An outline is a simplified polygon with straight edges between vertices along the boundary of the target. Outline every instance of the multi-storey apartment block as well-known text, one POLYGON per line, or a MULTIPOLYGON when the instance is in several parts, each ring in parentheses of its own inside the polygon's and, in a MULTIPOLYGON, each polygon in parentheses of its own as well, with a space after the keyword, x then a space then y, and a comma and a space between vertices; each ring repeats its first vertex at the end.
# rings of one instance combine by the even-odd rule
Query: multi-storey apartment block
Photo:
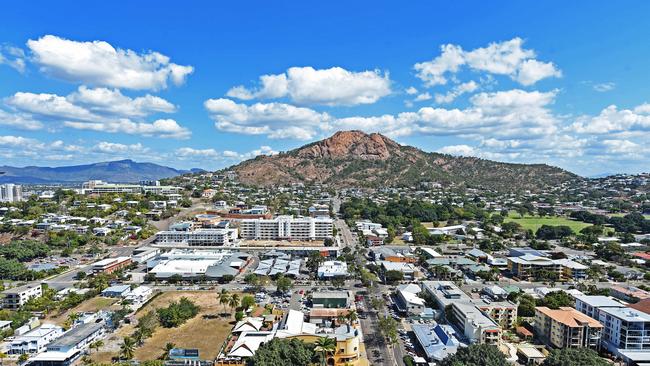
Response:
POLYGON ((291 216, 279 216, 273 219, 245 219, 240 222, 240 236, 245 239, 266 240, 276 240, 280 239, 295 240, 320 240, 333 237, 333 222, 331 218, 327 217, 315 217, 317 218, 305 217, 295 218, 291 216))
POLYGON ((603 326, 600 322, 572 308, 564 307, 555 310, 547 307, 537 307, 536 311, 534 328, 539 338, 552 347, 561 348, 591 348, 598 349, 600 342, 601 334, 603 326))

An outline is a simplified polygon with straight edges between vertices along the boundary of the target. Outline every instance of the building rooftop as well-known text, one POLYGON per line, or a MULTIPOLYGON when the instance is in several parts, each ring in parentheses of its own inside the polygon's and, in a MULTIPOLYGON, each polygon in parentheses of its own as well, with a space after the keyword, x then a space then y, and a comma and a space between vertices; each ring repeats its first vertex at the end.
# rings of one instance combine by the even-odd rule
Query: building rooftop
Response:
POLYGON ((88 323, 79 325, 74 328, 63 334, 63 336, 52 342, 47 348, 61 348, 63 349, 72 347, 76 345, 103 327, 103 324, 91 323, 88 323))
POLYGON ((633 304, 628 305, 628 307, 638 310, 647 314, 650 314, 650 299, 645 299, 633 304))
POLYGON ((580 295, 575 297, 577 301, 578 300, 592 307, 600 308, 603 307, 625 307, 625 305, 615 300, 613 297, 596 295, 580 295))
POLYGON ((632 322, 650 322, 650 314, 645 313, 636 309, 630 308, 603 308, 599 311, 611 315, 625 321, 632 322))
POLYGON ((434 327, 430 325, 422 324, 415 324, 411 326, 416 337, 426 354, 428 359, 438 361, 444 359, 447 355, 455 353, 460 342, 454 337, 454 331, 452 327, 447 325, 438 325, 434 327))
POLYGON ((577 327, 581 326, 585 323, 594 328, 603 327, 601 323, 594 319, 570 307, 561 307, 558 309, 551 309, 547 307, 536 307, 536 310, 546 315, 552 319, 569 327, 577 327))
POLYGON ((21 286, 20 286, 3 291, 2 292, 2 293, 7 294, 19 294, 36 287, 40 287, 40 284, 29 284, 21 286))

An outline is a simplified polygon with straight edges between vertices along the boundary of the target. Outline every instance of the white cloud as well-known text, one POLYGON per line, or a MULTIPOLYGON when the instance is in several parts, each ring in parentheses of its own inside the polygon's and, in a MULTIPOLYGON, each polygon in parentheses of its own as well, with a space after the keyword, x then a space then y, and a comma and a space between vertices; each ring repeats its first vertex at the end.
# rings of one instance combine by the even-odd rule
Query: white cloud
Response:
POLYGON ((221 155, 214 149, 196 149, 189 147, 183 147, 176 150, 176 155, 185 158, 217 158, 221 155))
POLYGON ((478 154, 477 150, 473 147, 468 145, 462 144, 460 145, 453 145, 442 147, 436 151, 440 153, 458 156, 477 156, 478 154))
POLYGON ((7 126, 19 129, 30 130, 39 130, 45 127, 41 122, 35 120, 30 116, 26 114, 18 113, 9 113, 4 111, 0 108, 0 125, 7 126))
POLYGON ((418 91, 415 87, 411 86, 405 90, 406 94, 410 95, 414 95, 418 93, 418 91))
POLYGON ((477 90, 480 86, 474 81, 470 81, 468 82, 462 83, 455 86, 450 91, 445 94, 435 94, 435 101, 440 104, 450 103, 460 96, 466 93, 471 93, 477 90))
POLYGON ((141 117, 156 113, 172 113, 176 111, 176 106, 162 98, 148 94, 141 97, 131 98, 122 94, 118 89, 96 88, 95 89, 84 86, 80 86, 78 90, 67 97, 71 102, 76 103, 85 107, 92 111, 132 117, 141 117))
POLYGON ((88 110, 72 103, 64 97, 53 94, 43 93, 39 94, 24 92, 17 92, 12 96, 5 99, 5 103, 10 106, 25 112, 42 116, 82 120, 94 120, 100 118, 88 110))
POLYGON ((243 86, 234 87, 227 92, 227 96, 243 100, 260 99, 273 99, 287 97, 297 104, 313 104, 334 106, 339 105, 348 105, 371 104, 391 93, 391 83, 387 72, 383 74, 378 70, 357 72, 349 71, 339 67, 317 70, 311 67, 291 67, 286 73, 275 75, 264 75, 260 77, 260 87, 254 91, 243 86))
POLYGON ((447 84, 450 74, 454 74, 460 71, 463 66, 467 66, 471 70, 499 75, 505 75, 523 85, 531 85, 540 80, 550 77, 561 77, 561 72, 553 63, 537 61, 535 51, 522 48, 524 41, 519 37, 508 41, 490 44, 486 47, 468 51, 463 50, 460 46, 449 44, 441 46, 441 55, 430 61, 415 64, 414 68, 417 72, 417 76, 428 86, 442 85, 447 84))
POLYGON ((144 121, 140 118, 156 113, 170 113, 175 111, 176 107, 164 99, 155 96, 147 95, 143 97, 131 98, 123 95, 119 90, 102 88, 92 89, 81 86, 77 91, 65 97, 54 94, 18 92, 4 100, 6 105, 14 109, 16 113, 11 114, 0 111, 0 124, 17 124, 21 121, 34 121, 30 125, 33 129, 42 128, 42 123, 36 121, 42 119, 61 123, 65 126, 78 129, 99 131, 114 133, 118 132, 180 139, 188 138, 192 133, 172 119, 159 119, 152 122, 144 121))
POLYGON ((150 150, 145 147, 140 143, 133 144, 127 145, 128 144, 117 143, 102 141, 96 145, 94 150, 98 152, 107 153, 140 153, 147 152, 150 150))
POLYGON ((616 85, 614 82, 606 82, 604 83, 594 84, 593 87, 594 90, 600 92, 606 92, 615 89, 616 85))
POLYGON ((191 130, 181 126, 174 119, 161 119, 157 120, 152 123, 140 122, 135 122, 128 119, 118 119, 99 122, 64 121, 64 126, 77 129, 113 133, 122 133, 152 137, 183 139, 188 139, 191 135, 191 130))
POLYGON ((558 91, 544 92, 516 90, 487 93, 479 93, 470 98, 470 107, 463 109, 452 109, 424 107, 415 112, 403 112, 396 115, 388 115, 369 117, 356 117, 342 118, 331 122, 331 128, 340 129, 358 128, 368 131, 379 131, 393 137, 417 134, 481 136, 489 135, 513 138, 523 136, 527 138, 546 135, 557 131, 559 121, 552 113, 548 107, 553 101, 558 91))
POLYGON ((26 64, 25 60, 26 58, 23 50, 19 48, 11 46, 4 45, 0 45, 0 65, 5 64, 21 73, 25 71, 26 64))
POLYGON ((413 100, 416 102, 429 100, 433 97, 427 92, 417 95, 415 99, 413 100))
POLYGON ((581 116, 572 124, 571 128, 578 133, 589 134, 608 134, 614 132, 639 131, 650 131, 650 106, 646 103, 631 110, 627 109, 618 109, 616 105, 611 105, 601 111, 598 116, 581 116))
POLYGON ((39 65, 42 71, 57 78, 77 83, 131 89, 152 89, 156 90, 166 88, 169 81, 177 85, 182 84, 189 74, 193 73, 193 67, 178 65, 170 62, 170 58, 160 53, 151 51, 140 54, 132 50, 116 48, 104 41, 81 42, 66 39, 51 35, 46 35, 37 40, 30 40, 26 43, 33 55, 33 62, 39 65))
POLYGON ((8 146, 12 147, 12 146, 16 147, 34 145, 39 145, 40 147, 40 143, 36 140, 27 138, 20 136, 4 135, 6 136, 0 136, 0 146, 8 146))
POLYGON ((236 103, 230 99, 209 99, 204 104, 214 120, 216 128, 223 131, 255 135, 265 134, 272 138, 290 138, 306 140, 315 137, 331 118, 327 113, 320 113, 308 108, 304 108, 282 103, 257 103, 250 105, 236 103))

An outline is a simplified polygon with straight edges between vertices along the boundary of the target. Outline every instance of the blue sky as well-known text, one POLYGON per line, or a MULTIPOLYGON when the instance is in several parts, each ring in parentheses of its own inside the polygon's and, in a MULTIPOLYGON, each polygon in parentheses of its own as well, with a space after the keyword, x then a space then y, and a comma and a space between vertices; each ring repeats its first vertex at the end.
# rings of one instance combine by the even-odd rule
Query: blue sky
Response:
POLYGON ((650 25, 645 17, 650 9, 648 2, 631 2, 624 6, 604 1, 578 2, 409 2, 235 2, 231 4, 113 1, 100 4, 61 1, 54 4, 18 2, 3 5, 0 21, 0 165, 64 165, 127 158, 185 168, 220 168, 252 156, 287 150, 327 136, 343 128, 385 133, 399 142, 434 151, 505 161, 554 164, 583 175, 648 171, 650 151, 650 62, 650 25))

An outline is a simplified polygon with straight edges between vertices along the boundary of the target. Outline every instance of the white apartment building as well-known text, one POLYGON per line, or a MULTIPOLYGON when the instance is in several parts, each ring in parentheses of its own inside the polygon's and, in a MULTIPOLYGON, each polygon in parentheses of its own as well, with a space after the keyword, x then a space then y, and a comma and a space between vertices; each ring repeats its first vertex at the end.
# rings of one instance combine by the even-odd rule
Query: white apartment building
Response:
POLYGON ((10 342, 8 354, 36 354, 45 350, 47 344, 60 337, 64 332, 62 327, 52 324, 44 324, 39 327, 16 337, 10 342))
POLYGON ((620 357, 628 364, 634 364, 648 361, 650 353, 650 314, 645 313, 635 309, 627 308, 608 307, 599 309, 599 320, 604 326, 601 338, 601 345, 614 354, 620 357))
POLYGON ((462 329, 465 336, 471 343, 486 344, 496 344, 500 343, 502 331, 501 327, 494 321, 475 306, 471 304, 460 302, 454 302, 451 307, 452 311, 453 320, 460 329, 462 329))
POLYGON ((0 185, 0 202, 17 202, 22 201, 23 197, 22 186, 9 183, 0 185))
POLYGON ((308 217, 279 216, 273 219, 247 219, 241 220, 240 227, 240 236, 245 239, 266 240, 277 240, 281 239, 294 240, 320 240, 333 237, 333 220, 328 217, 318 217, 314 218, 308 217))
POLYGON ((27 285, 21 286, 7 290, 3 291, 4 297, 3 303, 3 307, 6 309, 16 310, 23 306, 29 299, 42 296, 42 289, 39 283, 32 285, 27 285))
POLYGON ((155 185, 125 184, 120 184, 108 183, 101 180, 91 180, 82 184, 82 193, 87 194, 119 193, 128 193, 137 194, 150 192, 156 194, 164 195, 177 194, 183 189, 179 187, 155 185))
POLYGON ((161 231, 156 234, 156 243, 166 245, 208 246, 228 246, 233 244, 237 238, 237 229, 233 228, 228 228, 226 229, 200 229, 192 231, 161 231))
POLYGON ((613 298, 608 296, 600 296, 580 295, 575 297, 575 308, 582 313, 594 319, 598 320, 600 316, 600 309, 605 308, 625 308, 625 305, 617 301, 613 298))

